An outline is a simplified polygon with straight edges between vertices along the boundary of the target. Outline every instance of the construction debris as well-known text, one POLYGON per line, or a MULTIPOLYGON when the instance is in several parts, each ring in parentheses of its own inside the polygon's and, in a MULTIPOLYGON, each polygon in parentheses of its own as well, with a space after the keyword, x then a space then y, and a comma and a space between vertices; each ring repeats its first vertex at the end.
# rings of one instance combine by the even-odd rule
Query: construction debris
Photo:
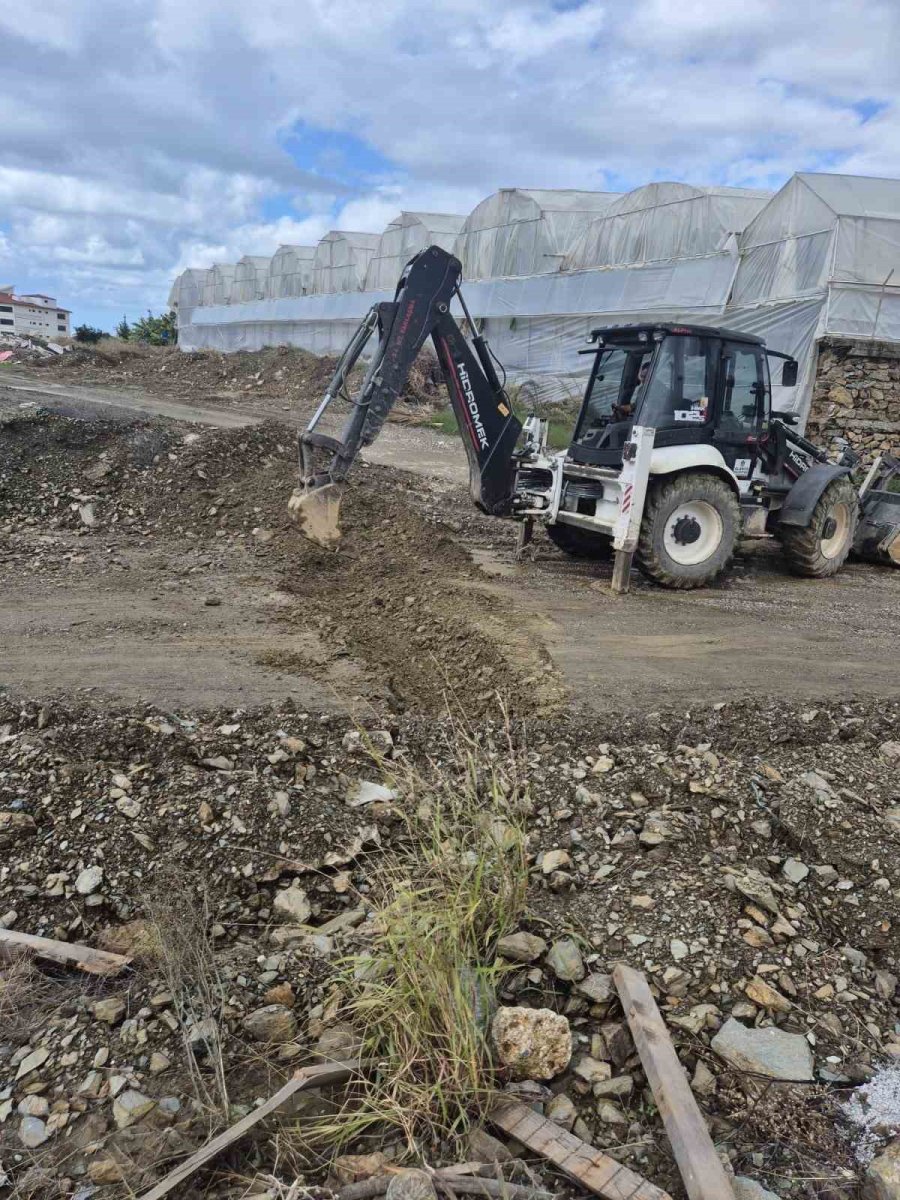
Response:
POLYGON ((673 1200, 669 1195, 635 1173, 552 1122, 540 1116, 523 1103, 501 1102, 491 1111, 491 1119, 494 1124, 529 1149, 547 1159, 577 1183, 605 1200, 673 1200))
POLYGON ((201 1167, 242 1137, 259 1122, 285 1105, 289 1099, 299 1092, 312 1088, 335 1086, 349 1080, 359 1068, 359 1063, 347 1063, 305 1067, 296 1071, 291 1079, 272 1096, 228 1129, 211 1140, 142 1196, 140 1200, 160 1200, 188 1178, 201 1167))
POLYGON ((734 1193, 723 1168, 644 975, 620 963, 612 973, 627 1020, 683 1179, 690 1200, 733 1200, 734 1193))
POLYGON ((10 929, 0 928, 0 956, 10 957, 17 951, 28 951, 43 959, 74 966, 87 973, 100 976, 117 975, 132 961, 125 956, 85 946, 32 935, 10 929))

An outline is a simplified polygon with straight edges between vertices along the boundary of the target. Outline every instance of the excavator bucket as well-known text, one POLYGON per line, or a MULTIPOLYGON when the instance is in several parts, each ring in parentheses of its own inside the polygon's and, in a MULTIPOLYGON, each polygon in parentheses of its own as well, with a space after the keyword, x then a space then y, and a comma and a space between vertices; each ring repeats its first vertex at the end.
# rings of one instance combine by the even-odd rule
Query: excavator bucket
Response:
POLYGON ((288 513, 298 524, 304 536, 326 549, 334 548, 342 537, 339 522, 340 511, 341 489, 336 483, 325 483, 319 486, 295 488, 288 502, 288 513))

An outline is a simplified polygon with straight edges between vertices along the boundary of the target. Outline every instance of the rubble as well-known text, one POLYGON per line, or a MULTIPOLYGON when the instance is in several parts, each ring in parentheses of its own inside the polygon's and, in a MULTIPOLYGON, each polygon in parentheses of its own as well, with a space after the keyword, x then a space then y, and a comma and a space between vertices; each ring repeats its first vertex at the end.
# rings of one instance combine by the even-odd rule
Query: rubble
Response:
POLYGON ((870 1162, 866 1171, 863 1194, 866 1200, 898 1200, 900 1196, 900 1139, 891 1143, 882 1154, 870 1162))
MULTIPOLYGON (((899 810, 895 697, 798 701, 768 698, 595 715, 563 706, 551 668, 472 622, 465 597, 482 581, 414 483, 395 502, 377 472, 347 494, 365 515, 344 562, 288 544, 275 512, 293 467, 291 441, 276 425, 210 436, 159 423, 124 427, 22 415, 0 434, 0 555, 11 572, 35 571, 51 590, 85 553, 101 587, 115 587, 123 545, 146 544, 164 561, 158 585, 196 579, 199 597, 222 598, 205 616, 219 623, 234 609, 234 594, 209 580, 209 564, 231 554, 248 572, 273 573, 285 624, 301 641, 311 629, 385 683, 354 713, 320 711, 277 682, 268 707, 113 701, 87 689, 75 695, 0 695, 0 927, 50 938, 62 957, 0 940, 0 1161, 24 1192, 31 1141, 45 1191, 67 1177, 74 1189, 126 1180, 134 1193, 241 1113, 252 1115, 301 1062, 343 1059, 360 1049, 340 1004, 348 955, 363 961, 378 939, 379 865, 408 845, 421 786, 399 781, 432 770, 458 783, 461 727, 493 763, 512 742, 517 758, 516 820, 524 827, 527 910, 492 933, 491 1002, 478 1006, 500 1041, 493 1084, 661 1186, 677 1185, 610 973, 622 961, 643 971, 716 1140, 736 1172, 790 1200, 802 1194, 783 1180, 862 1176, 857 1131, 838 1107, 900 1047, 896 1024, 900 871, 893 814, 899 810), (373 638, 385 611, 416 614, 391 635, 373 638), (187 965, 175 952, 178 922, 192 934, 196 952, 187 965), (496 690, 525 698, 507 720, 496 690), (446 713, 449 692, 463 705, 465 724, 446 713), (91 975, 84 953, 112 955, 91 975), (216 1090, 220 1071, 227 1084, 228 1111, 216 1090), (449 679, 420 665, 446 662, 449 679)), ((493 815, 500 792, 479 758, 474 769, 482 810, 493 815)), ((252 1150, 261 1170, 281 1171, 274 1141, 261 1133, 252 1150)), ((402 1140, 387 1136, 377 1176, 405 1161, 402 1140)), ((880 1118, 872 1158, 898 1133, 880 1118)), ((372 1150, 362 1137, 348 1151, 372 1150)))
POLYGON ((760 1074, 773 1079, 804 1081, 813 1079, 813 1056, 808 1043, 802 1035, 788 1033, 773 1027, 750 1029, 731 1017, 712 1040, 711 1045, 719 1056, 736 1068, 760 1074))
POLYGON ((564 1017, 548 1009, 536 1009, 516 1007, 500 1007, 492 1021, 492 1038, 500 1063, 509 1069, 513 1077, 519 1079, 551 1079, 565 1069, 571 1057, 572 1040, 568 1022, 564 1017))

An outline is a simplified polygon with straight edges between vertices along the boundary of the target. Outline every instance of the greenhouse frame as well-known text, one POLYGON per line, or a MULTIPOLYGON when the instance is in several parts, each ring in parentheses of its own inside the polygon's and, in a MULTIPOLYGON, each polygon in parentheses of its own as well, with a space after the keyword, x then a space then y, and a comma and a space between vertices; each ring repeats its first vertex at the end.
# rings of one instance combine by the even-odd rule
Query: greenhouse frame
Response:
POLYGON ((378 248, 380 235, 371 233, 336 231, 329 231, 317 245, 313 261, 312 293, 316 295, 346 292, 359 292, 364 286, 367 268, 378 248))
POLYGON ((249 255, 242 258, 236 263, 231 296, 231 303, 247 303, 265 298, 270 261, 270 257, 249 255))
POLYGON ((387 227, 380 237, 378 247, 368 266, 365 282, 365 290, 390 290, 395 287, 404 266, 415 254, 431 245, 436 245, 453 252, 456 239, 466 219, 463 215, 413 212, 402 211, 387 227))
POLYGON ((313 269, 316 247, 291 244, 284 244, 279 246, 270 260, 265 294, 267 299, 274 299, 304 296, 312 291, 313 269))

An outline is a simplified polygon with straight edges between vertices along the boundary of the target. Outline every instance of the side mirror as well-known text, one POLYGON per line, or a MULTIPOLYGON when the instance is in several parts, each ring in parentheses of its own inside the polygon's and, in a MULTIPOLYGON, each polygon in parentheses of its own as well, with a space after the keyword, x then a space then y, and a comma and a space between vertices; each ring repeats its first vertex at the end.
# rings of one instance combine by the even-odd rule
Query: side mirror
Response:
POLYGON ((798 378, 798 362, 792 359, 784 360, 782 369, 781 384, 782 387, 792 387, 796 386, 798 378))

